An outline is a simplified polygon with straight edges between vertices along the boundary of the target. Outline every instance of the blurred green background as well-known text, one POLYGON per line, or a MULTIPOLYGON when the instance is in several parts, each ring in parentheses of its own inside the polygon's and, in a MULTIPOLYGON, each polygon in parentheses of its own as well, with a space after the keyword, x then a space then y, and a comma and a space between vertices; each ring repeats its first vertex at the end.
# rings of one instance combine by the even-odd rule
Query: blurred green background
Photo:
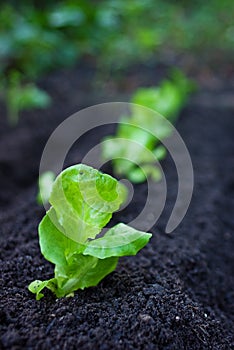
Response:
POLYGON ((100 76, 106 77, 112 71, 119 72, 134 63, 145 63, 151 60, 167 62, 171 62, 173 58, 182 55, 191 55, 208 60, 217 56, 222 57, 231 57, 234 50, 234 25, 233 20, 234 4, 232 0, 191 1, 155 0, 127 0, 71 1, 24 1, 8 1, 0 4, 0 75, 1 79, 0 88, 1 97, 7 104, 9 117, 12 123, 16 122, 19 110, 27 108, 40 107, 47 107, 50 102, 50 97, 36 86, 35 81, 49 72, 60 68, 72 66, 81 61, 91 60, 96 66, 100 76))

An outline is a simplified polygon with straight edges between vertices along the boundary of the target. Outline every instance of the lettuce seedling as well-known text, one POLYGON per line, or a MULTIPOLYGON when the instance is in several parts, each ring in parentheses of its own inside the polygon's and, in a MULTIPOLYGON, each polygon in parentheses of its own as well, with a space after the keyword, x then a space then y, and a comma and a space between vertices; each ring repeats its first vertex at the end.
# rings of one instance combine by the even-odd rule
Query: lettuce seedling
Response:
POLYGON ((116 268, 119 257, 129 255, 134 255, 147 244, 152 234, 139 231, 124 224, 120 223, 110 229, 101 237, 96 237, 111 219, 113 212, 117 211, 126 198, 127 192, 125 186, 112 177, 84 164, 78 164, 65 169, 54 181, 49 201, 51 206, 39 225, 39 240, 41 251, 45 258, 55 265, 54 277, 44 281, 36 280, 29 285, 29 290, 36 294, 36 300, 43 298, 42 290, 47 287, 58 297, 68 296, 78 289, 82 289, 92 286, 96 286, 102 279, 116 268))
POLYGON ((112 159, 113 168, 115 175, 125 176, 134 183, 139 183, 144 182, 146 178, 150 177, 157 181, 161 179, 161 174, 160 169, 156 166, 156 162, 165 158, 166 154, 166 149, 160 143, 159 139, 161 140, 171 135, 173 129, 166 123, 163 123, 161 118, 157 117, 157 113, 151 113, 146 109, 139 108, 137 105, 141 105, 161 114, 168 119, 171 123, 175 123, 180 111, 186 102, 189 94, 194 88, 194 84, 184 76, 182 72, 174 69, 171 79, 164 80, 159 87, 141 88, 136 91, 130 102, 132 103, 130 116, 123 116, 119 124, 115 135, 106 137, 102 146, 102 155, 104 160, 108 160, 112 159), (136 142, 142 146, 142 151, 136 151, 136 142), (145 153, 144 148, 149 151, 145 153), (152 133, 147 132, 152 129, 152 133), (151 152, 151 157, 148 156, 151 152))

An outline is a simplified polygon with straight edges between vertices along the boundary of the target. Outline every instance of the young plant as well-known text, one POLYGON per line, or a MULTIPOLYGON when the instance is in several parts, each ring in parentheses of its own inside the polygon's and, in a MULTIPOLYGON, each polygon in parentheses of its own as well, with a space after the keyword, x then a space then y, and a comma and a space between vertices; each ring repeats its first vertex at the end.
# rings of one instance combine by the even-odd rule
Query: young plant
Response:
POLYGON ((169 136, 173 130, 167 123, 163 123, 162 118, 146 109, 138 108, 139 104, 161 114, 172 123, 175 123, 180 111, 186 102, 190 91, 194 88, 194 84, 184 76, 182 72, 174 69, 171 79, 164 80, 159 87, 145 88, 141 88, 136 91, 131 100, 132 105, 130 116, 122 117, 121 123, 119 124, 115 135, 106 137, 102 149, 103 160, 107 160, 112 159, 113 168, 115 175, 125 175, 131 182, 138 183, 144 182, 146 178, 151 177, 156 181, 161 180, 161 173, 159 168, 155 165, 156 161, 161 160, 166 157, 166 149, 160 143, 159 139, 163 139, 169 136), (142 146, 142 150, 137 152, 136 149, 136 142, 142 146), (152 133, 146 131, 151 129, 152 133), (146 153, 145 149, 150 151, 146 153), (148 156, 151 152, 151 157, 148 156))
POLYGON ((20 80, 20 75, 14 71, 9 78, 8 85, 5 92, 6 94, 6 102, 8 113, 8 117, 10 125, 14 126, 18 123, 19 113, 23 110, 31 109, 35 108, 39 108, 43 109, 48 107, 51 103, 51 99, 49 95, 44 91, 40 89, 34 84, 30 83, 23 85, 20 80))
POLYGON ((114 178, 97 170, 83 164, 77 164, 66 169, 55 179, 49 201, 51 206, 39 225, 39 240, 41 251, 45 258, 55 265, 54 277, 44 281, 36 280, 29 285, 29 290, 36 294, 36 300, 43 298, 42 290, 47 287, 58 297, 71 295, 75 290, 97 285, 102 279, 116 268, 119 257, 129 255, 134 255, 147 244, 152 234, 139 231, 124 224, 120 223, 109 229, 102 237, 96 238, 102 229, 111 219, 113 212, 117 211, 126 198, 126 188, 114 178))

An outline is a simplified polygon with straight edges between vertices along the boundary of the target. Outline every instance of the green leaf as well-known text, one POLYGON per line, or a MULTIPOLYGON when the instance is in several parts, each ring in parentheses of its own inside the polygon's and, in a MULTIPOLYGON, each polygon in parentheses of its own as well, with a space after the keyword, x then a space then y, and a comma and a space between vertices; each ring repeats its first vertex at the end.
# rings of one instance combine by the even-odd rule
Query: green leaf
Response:
POLYGON ((10 77, 6 91, 6 103, 7 105, 9 122, 13 125, 17 124, 19 112, 23 110, 37 108, 44 108, 48 107, 51 103, 51 99, 49 95, 44 91, 40 89, 33 83, 29 84, 22 85, 21 80, 20 74, 16 71, 12 71, 10 77))
POLYGON ((112 213, 117 210, 124 201, 126 197, 126 190, 124 186, 115 179, 108 175, 102 173, 97 170, 83 164, 79 164, 68 168, 62 172, 60 176, 55 180, 50 198, 50 202, 55 210, 59 224, 63 227, 63 232, 70 238, 79 243, 83 243, 89 238, 94 238, 109 221, 112 217, 112 213))
POLYGON ((139 167, 134 167, 131 171, 128 176, 129 180, 135 184, 141 183, 145 181, 146 181, 146 174, 143 170, 141 166, 141 168, 139 167))
POLYGON ((80 252, 82 250, 82 246, 68 237, 63 233, 63 227, 59 224, 54 208, 51 208, 47 213, 39 225, 39 240, 41 251, 45 258, 49 261, 55 264, 63 266, 67 264, 67 258, 74 253, 80 252))
POLYGON ((142 168, 144 171, 146 175, 146 178, 151 178, 155 181, 157 182, 161 180, 162 176, 160 168, 155 165, 147 164, 145 164, 142 168))
POLYGON ((48 203, 50 195, 52 190, 52 186, 55 179, 55 174, 51 171, 45 171, 40 177, 38 183, 39 181, 39 191, 37 197, 37 202, 40 206, 41 205, 44 203, 48 203))
POLYGON ((49 289, 53 292, 57 291, 55 285, 56 281, 54 278, 49 280, 44 281, 36 280, 30 283, 30 284, 28 287, 29 291, 35 294, 36 294, 36 300, 39 300, 45 295, 42 293, 41 292, 45 287, 49 289))
POLYGON ((154 164, 142 164, 141 167, 134 167, 130 173, 129 176, 129 180, 134 183, 138 184, 143 182, 150 178, 151 178, 155 181, 160 181, 162 177, 161 171, 159 167, 158 167, 154 164))
POLYGON ((55 271, 55 276, 57 283, 57 287, 55 291, 57 297, 61 297, 65 296, 78 289, 83 289, 88 287, 95 286, 107 275, 113 271, 114 271, 118 262, 118 257, 111 257, 107 259, 101 260, 96 257, 92 256, 86 256, 79 254, 77 255, 73 255, 69 264, 65 268, 60 266, 56 266, 55 271))
POLYGON ((109 230, 107 232, 103 237, 89 242, 83 252, 84 255, 89 255, 94 256, 100 259, 103 259, 115 256, 119 257, 129 255, 134 255, 147 244, 152 234, 139 231, 124 224, 120 223, 109 230))
POLYGON ((158 160, 164 159, 166 156, 166 154, 167 152, 165 147, 161 145, 157 146, 153 152, 155 156, 157 159, 158 160))

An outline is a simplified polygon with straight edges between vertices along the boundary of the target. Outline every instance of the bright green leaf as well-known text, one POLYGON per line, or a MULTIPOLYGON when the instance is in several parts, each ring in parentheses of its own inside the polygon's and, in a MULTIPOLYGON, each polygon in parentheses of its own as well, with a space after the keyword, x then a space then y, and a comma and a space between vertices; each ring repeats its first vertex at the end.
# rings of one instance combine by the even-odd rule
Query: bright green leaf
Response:
POLYGON ((124 201, 126 197, 126 190, 123 185, 109 175, 103 174, 97 170, 82 164, 78 164, 68 168, 61 173, 54 182, 53 188, 50 199, 51 204, 55 210, 58 221, 63 228, 66 235, 72 239, 80 243, 84 243, 89 238, 94 238, 109 221, 114 211, 118 210, 120 206, 124 201))
POLYGON ((120 223, 109 230, 107 232, 102 238, 96 239, 88 243, 82 254, 87 255, 95 256, 101 259, 104 259, 113 256, 119 257, 129 255, 134 255, 147 244, 149 240, 152 235, 149 233, 142 232, 128 226, 124 224, 120 223))
POLYGON ((39 225, 39 239, 41 251, 45 258, 49 261, 55 264, 60 265, 66 265, 68 256, 83 249, 82 246, 68 237, 63 233, 63 227, 59 223, 53 206, 47 213, 39 225))

